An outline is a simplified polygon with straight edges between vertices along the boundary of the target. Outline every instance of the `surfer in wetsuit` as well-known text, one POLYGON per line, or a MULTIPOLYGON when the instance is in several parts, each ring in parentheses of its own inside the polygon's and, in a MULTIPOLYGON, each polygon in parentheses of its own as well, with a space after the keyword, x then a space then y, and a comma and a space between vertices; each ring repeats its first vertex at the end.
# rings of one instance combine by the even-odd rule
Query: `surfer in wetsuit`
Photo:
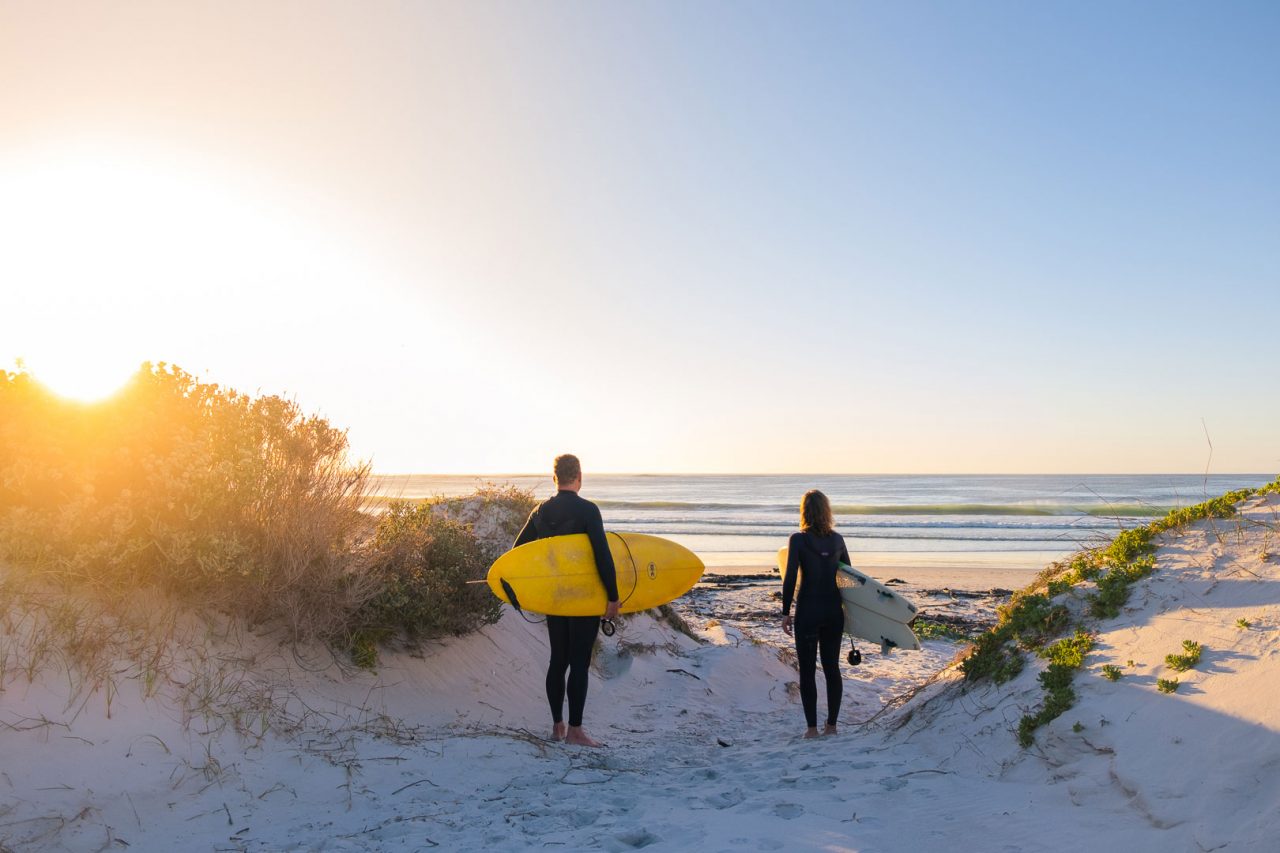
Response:
POLYGON ((808 727, 804 736, 810 738, 818 736, 817 719, 816 659, 820 650, 827 691, 828 711, 823 734, 835 734, 842 693, 839 659, 844 623, 842 600, 836 579, 839 564, 851 562, 842 535, 833 531, 834 521, 829 501, 821 491, 811 490, 804 495, 801 504, 801 531, 791 535, 783 589, 783 632, 794 636, 799 666, 801 698, 808 727), (796 607, 795 619, 790 615, 794 596, 796 607), (802 580, 799 593, 795 594, 798 579, 802 580))
MULTIPOLYGON (((602 746, 586 734, 581 725, 588 686, 588 676, 594 645, 601 622, 600 616, 547 616, 546 620, 550 642, 550 661, 546 678, 546 691, 553 720, 553 739, 573 744, 596 747, 602 746), (563 719, 563 708, 566 691, 566 672, 569 715, 567 728, 563 719)), ((558 492, 534 509, 514 542, 513 548, 542 538, 583 533, 588 535, 593 550, 598 571, 606 592, 608 604, 603 618, 611 620, 618 616, 619 604, 614 563, 606 540, 601 514, 597 505, 578 496, 582 482, 581 467, 577 456, 564 454, 554 460, 554 476, 558 492)))

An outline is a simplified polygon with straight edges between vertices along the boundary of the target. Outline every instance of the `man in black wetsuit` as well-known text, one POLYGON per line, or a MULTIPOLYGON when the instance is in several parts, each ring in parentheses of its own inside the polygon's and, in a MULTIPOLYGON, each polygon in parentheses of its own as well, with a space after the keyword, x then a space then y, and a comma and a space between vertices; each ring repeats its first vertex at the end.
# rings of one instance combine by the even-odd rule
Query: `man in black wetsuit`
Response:
MULTIPOLYGON (((589 667, 601 620, 599 616, 549 616, 546 620, 550 641, 550 661, 546 678, 546 691, 553 719, 553 738, 573 744, 597 747, 601 745, 586 734, 581 725, 587 692, 589 667), (566 693, 566 672, 569 704, 568 728, 563 721, 563 706, 566 693)), ((606 540, 601 514, 597 505, 578 496, 582 483, 581 466, 576 456, 566 454, 555 458, 554 471, 557 494, 534 509, 514 543, 513 548, 534 540, 557 536, 584 533, 588 535, 608 601, 604 618, 611 620, 619 614, 619 604, 614 563, 606 540)))

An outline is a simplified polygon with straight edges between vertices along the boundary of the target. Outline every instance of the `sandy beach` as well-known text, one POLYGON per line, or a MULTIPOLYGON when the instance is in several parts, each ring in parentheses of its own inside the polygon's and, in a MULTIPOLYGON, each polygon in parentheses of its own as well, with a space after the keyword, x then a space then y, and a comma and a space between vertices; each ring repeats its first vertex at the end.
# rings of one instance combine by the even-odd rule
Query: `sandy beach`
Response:
MULTIPOLYGON (((375 675, 288 653, 269 639, 246 633, 210 642, 203 664, 187 657, 192 673, 214 661, 237 662, 235 689, 248 720, 184 715, 172 686, 149 695, 138 677, 124 673, 112 694, 90 688, 70 696, 68 676, 53 666, 32 675, 7 670, 3 692, 0 844, 6 850, 390 850, 643 849, 907 851, 943 843, 956 850, 1180 849, 1270 850, 1277 823, 1280 718, 1271 699, 1280 663, 1280 566, 1270 551, 1280 526, 1280 499, 1254 498, 1235 520, 1201 522, 1161 540, 1156 573, 1140 583, 1121 616, 1094 625, 1097 641, 1077 682, 1078 702, 1023 749, 1014 737, 1018 716, 1038 702, 1037 663, 1006 685, 965 686, 951 664, 962 644, 928 639, 920 653, 868 654, 863 666, 845 671, 844 727, 836 737, 804 742, 793 667, 768 626, 768 590, 758 586, 697 594, 680 605, 692 637, 648 615, 631 616, 597 654, 586 723, 608 746, 594 751, 550 742, 543 690, 545 630, 512 612, 478 634, 387 656, 375 675), (1186 638, 1204 643, 1204 658, 1172 696, 1155 690, 1164 657, 1186 638), (1117 683, 1098 677, 1105 663, 1125 670, 1117 683)), ((8 623, 8 643, 30 623, 8 623)), ((977 617, 992 607, 966 604, 977 617)))

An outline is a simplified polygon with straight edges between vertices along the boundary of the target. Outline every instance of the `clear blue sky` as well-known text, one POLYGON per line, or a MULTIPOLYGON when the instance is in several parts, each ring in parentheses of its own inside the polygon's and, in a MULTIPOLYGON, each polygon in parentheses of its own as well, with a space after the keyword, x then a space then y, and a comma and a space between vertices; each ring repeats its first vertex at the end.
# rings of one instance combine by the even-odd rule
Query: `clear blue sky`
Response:
POLYGON ((1280 303, 1280 5, 1272 3, 740 3, 164 4, 86 11, 52 4, 0 6, 0 181, 26 190, 0 194, 0 216, 28 247, 82 242, 58 210, 97 210, 76 220, 90 232, 125 228, 101 263, 47 267, 48 250, 0 261, 0 277, 22 294, 0 333, 0 359, 24 356, 38 373, 42 347, 97 360, 170 360, 242 389, 290 393, 350 429, 355 448, 383 471, 540 471, 557 452, 577 451, 594 471, 1190 471, 1206 466, 1209 430, 1215 471, 1280 471, 1280 402, 1275 335, 1280 303), (30 199, 56 197, 61 199, 43 219, 30 217, 30 199), (141 263, 160 230, 173 250, 141 263))

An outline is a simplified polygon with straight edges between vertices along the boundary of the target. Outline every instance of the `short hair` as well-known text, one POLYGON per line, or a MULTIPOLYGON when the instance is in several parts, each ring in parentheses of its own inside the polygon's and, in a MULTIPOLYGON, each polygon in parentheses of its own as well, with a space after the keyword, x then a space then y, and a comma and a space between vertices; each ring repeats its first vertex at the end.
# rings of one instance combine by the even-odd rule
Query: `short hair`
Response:
POLYGON ((800 529, 805 532, 812 532, 818 535, 826 535, 832 532, 834 525, 833 514, 828 498, 820 491, 815 489, 804 493, 801 504, 801 516, 800 529))
POLYGON ((562 454, 554 459, 554 476, 556 483, 568 483, 581 478, 581 465, 579 460, 574 454, 562 454))

